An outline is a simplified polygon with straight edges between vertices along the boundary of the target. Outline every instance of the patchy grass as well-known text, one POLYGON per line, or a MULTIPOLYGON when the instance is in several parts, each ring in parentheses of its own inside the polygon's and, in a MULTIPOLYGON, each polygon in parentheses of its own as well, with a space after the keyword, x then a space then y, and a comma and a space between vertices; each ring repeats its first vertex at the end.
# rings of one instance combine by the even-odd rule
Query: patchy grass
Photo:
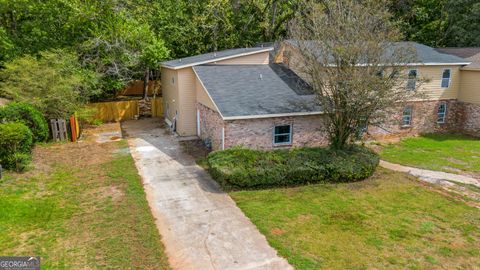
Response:
POLYGON ((469 206, 451 197, 446 197, 436 192, 435 188, 416 181, 410 177, 383 169, 379 169, 374 176, 362 182, 339 184, 322 184, 291 188, 232 192, 230 194, 237 204, 267 238, 270 244, 297 269, 480 269, 480 210, 469 206))
POLYGON ((93 142, 85 142, 77 144, 44 144, 35 148, 34 161, 35 169, 25 174, 8 174, 0 183, 0 249, 3 255, 34 255, 41 256, 43 269, 169 269, 167 259, 163 252, 163 246, 145 197, 141 181, 124 140, 116 143, 97 144, 93 142))
POLYGON ((480 176, 480 140, 462 135, 444 134, 429 134, 418 137, 405 139, 398 143, 386 145, 379 153, 384 160, 405 165, 440 171, 445 171, 454 173, 467 172, 471 172, 480 176))

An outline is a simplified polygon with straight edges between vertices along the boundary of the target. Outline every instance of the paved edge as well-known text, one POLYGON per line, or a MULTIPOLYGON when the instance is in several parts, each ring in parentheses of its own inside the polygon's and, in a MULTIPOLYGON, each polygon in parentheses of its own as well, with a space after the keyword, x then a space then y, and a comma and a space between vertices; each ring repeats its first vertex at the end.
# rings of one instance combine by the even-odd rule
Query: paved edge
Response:
POLYGON ((383 160, 381 160, 379 165, 384 168, 389 169, 395 171, 407 173, 412 175, 423 179, 442 180, 452 181, 454 182, 473 185, 480 188, 480 180, 464 175, 442 172, 416 168, 397 164, 388 162, 383 160))

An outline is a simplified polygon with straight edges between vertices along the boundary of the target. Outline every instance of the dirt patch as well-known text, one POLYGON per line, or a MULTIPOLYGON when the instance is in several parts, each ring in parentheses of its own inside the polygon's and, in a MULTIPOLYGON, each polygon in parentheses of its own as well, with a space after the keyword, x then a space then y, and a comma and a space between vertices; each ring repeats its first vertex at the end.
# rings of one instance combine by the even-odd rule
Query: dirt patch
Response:
POLYGON ((181 141, 179 142, 181 146, 183 151, 194 157, 196 161, 197 160, 206 159, 207 155, 211 152, 208 148, 206 148, 202 141, 197 139, 198 140, 191 140, 181 141))
POLYGON ((281 235, 285 233, 285 231, 279 228, 273 228, 271 231, 272 234, 275 235, 281 235))
POLYGON ((94 142, 86 141, 85 142, 57 144, 44 146, 36 146, 33 152, 33 162, 35 169, 32 173, 49 173, 52 166, 59 165, 77 167, 87 166, 104 163, 110 159, 112 151, 117 148, 114 144, 99 144, 94 142))
POLYGON ((111 198, 113 202, 120 201, 125 195, 124 190, 119 188, 115 186, 110 186, 102 187, 97 190, 96 193, 99 193, 99 197, 107 198, 111 198))
POLYGON ((9 100, 2 98, 0 98, 0 106, 6 105, 9 101, 9 100))

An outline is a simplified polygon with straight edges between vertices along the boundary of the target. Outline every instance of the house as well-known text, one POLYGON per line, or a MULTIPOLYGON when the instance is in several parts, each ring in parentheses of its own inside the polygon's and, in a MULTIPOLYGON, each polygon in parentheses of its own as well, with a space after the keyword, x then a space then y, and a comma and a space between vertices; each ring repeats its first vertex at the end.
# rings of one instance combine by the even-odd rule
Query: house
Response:
MULTIPOLYGON (((166 123, 180 136, 198 136, 215 150, 240 145, 253 148, 267 149, 277 147, 318 146, 327 144, 327 136, 323 133, 324 117, 320 108, 315 101, 315 95, 298 68, 299 64, 294 43, 287 41, 276 47, 258 47, 233 49, 163 62, 161 68, 165 116, 166 123)), ((403 108, 383 128, 373 128, 368 132, 375 136, 386 136, 441 131, 463 131, 474 134, 480 135, 480 91, 478 83, 473 83, 471 90, 468 86, 473 79, 461 80, 471 70, 467 66, 472 62, 460 57, 440 52, 430 47, 416 43, 412 43, 417 51, 419 63, 412 63, 408 74, 430 78, 419 90, 425 93, 425 99, 412 101, 407 107, 403 108)))

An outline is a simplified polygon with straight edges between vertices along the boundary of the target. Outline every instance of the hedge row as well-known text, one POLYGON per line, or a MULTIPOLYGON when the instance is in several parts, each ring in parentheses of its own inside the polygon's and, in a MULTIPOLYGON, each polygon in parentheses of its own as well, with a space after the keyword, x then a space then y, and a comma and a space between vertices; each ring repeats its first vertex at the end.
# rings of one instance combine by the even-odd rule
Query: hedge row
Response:
POLYGON ((365 147, 354 146, 348 150, 334 150, 326 148, 299 148, 291 150, 282 150, 264 151, 240 148, 234 148, 211 153, 207 159, 211 174, 221 185, 238 188, 252 188, 284 186, 323 182, 345 182, 362 180, 372 175, 379 163, 379 156, 365 147))

